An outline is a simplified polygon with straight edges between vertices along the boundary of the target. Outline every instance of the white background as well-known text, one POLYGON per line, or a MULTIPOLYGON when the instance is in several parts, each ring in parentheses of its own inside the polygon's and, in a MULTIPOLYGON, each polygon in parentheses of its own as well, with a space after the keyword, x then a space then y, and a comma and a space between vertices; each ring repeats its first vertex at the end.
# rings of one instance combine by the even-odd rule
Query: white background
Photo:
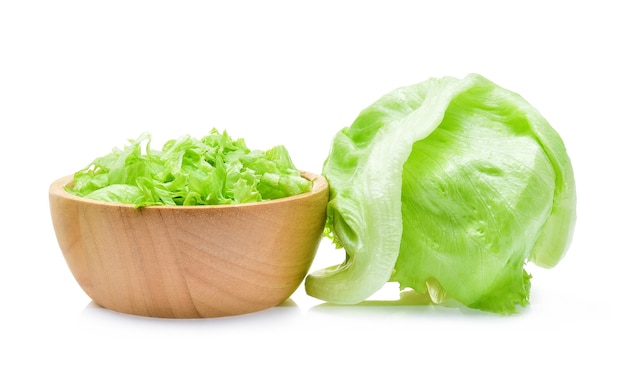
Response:
MULTIPOLYGON (((4 1, 0 3, 0 162, 3 229, 0 233, 0 382, 215 382, 462 382, 625 382, 624 280, 625 262, 624 152, 625 106, 624 12, 617 1, 569 2, 530 1, 346 2, 338 1, 176 2, 118 1, 4 1), (578 190, 578 221, 573 243, 562 263, 550 271, 532 267, 531 305, 515 316, 505 317, 461 309, 411 305, 405 300, 396 301, 394 286, 359 307, 328 306, 308 296, 300 288, 285 305, 255 314, 219 319, 183 320, 149 319, 118 314, 95 306, 74 281, 59 250, 50 221, 47 192, 52 180, 73 172, 144 131, 151 132, 156 146, 184 134, 201 137, 214 127, 246 140, 250 148, 263 149, 276 144, 286 144, 297 167, 319 173, 335 132, 351 123, 359 111, 393 88, 445 75, 460 77, 476 71, 504 87, 520 93, 548 119, 563 138, 573 162, 578 190)), ((333 264, 343 257, 324 240, 312 268, 316 269, 333 264)))

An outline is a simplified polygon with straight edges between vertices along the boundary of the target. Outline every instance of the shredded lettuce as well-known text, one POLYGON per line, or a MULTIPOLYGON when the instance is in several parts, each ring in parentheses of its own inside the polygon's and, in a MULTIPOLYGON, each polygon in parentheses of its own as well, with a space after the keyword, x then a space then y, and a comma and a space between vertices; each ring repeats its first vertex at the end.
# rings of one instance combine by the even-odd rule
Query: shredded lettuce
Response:
POLYGON ((266 151, 250 150, 242 139, 233 139, 227 133, 212 129, 208 135, 199 139, 186 136, 167 141, 160 150, 150 149, 151 137, 147 132, 141 135, 122 149, 116 148, 109 154, 96 159, 86 167, 74 174, 74 184, 66 189, 75 195, 100 201, 133 204, 137 207, 155 205, 214 205, 248 203, 276 199, 302 193, 311 190, 311 181, 302 177, 292 161, 285 147, 280 144, 266 151))
POLYGON ((469 307, 492 312, 509 314, 528 304, 531 276, 524 268, 528 261, 549 269, 560 261, 570 244, 576 218, 576 194, 572 166, 561 138, 545 119, 519 95, 502 88, 479 75, 472 74, 463 79, 449 77, 435 78, 390 92, 361 112, 352 125, 338 132, 334 139, 322 173, 329 180, 330 196, 326 234, 347 253, 344 263, 311 273, 304 284, 309 295, 332 303, 353 304, 363 301, 389 281, 428 295, 435 304, 449 298, 469 307))

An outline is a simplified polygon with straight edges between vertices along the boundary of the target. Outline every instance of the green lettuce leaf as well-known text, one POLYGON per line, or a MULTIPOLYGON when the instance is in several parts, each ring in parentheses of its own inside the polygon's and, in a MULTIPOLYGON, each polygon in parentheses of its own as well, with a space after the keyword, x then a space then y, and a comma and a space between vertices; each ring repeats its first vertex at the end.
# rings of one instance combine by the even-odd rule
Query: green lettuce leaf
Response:
POLYGON ((352 304, 363 301, 390 281, 399 283, 401 289, 411 288, 417 292, 429 294, 434 303, 449 297, 469 307, 500 313, 512 313, 529 302, 530 277, 523 267, 530 261, 544 267, 553 267, 563 257, 571 241, 576 215, 576 195, 572 166, 561 138, 543 117, 519 95, 504 89, 479 75, 472 74, 463 79, 445 77, 394 90, 361 112, 352 125, 337 133, 322 172, 329 182, 330 196, 326 234, 347 252, 344 263, 309 274, 305 283, 308 295, 333 303, 352 304))
POLYGON ((86 167, 74 174, 74 185, 67 191, 83 197, 108 202, 133 204, 137 206, 162 205, 210 205, 248 203, 275 199, 299 194, 310 190, 311 182, 300 175, 284 146, 280 145, 266 151, 250 150, 242 139, 235 140, 226 133, 214 129, 206 136, 198 139, 187 136, 167 141, 161 150, 154 150, 150 148, 151 136, 145 132, 122 149, 115 148, 110 154, 96 159, 86 167))

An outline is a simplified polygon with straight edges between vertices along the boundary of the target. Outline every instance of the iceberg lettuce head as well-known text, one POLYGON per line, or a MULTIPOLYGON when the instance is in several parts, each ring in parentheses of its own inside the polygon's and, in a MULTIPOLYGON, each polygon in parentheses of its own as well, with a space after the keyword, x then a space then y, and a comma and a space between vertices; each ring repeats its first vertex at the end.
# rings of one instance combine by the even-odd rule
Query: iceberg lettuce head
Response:
POLYGON ((531 277, 524 269, 527 261, 546 268, 556 266, 567 250, 572 238, 576 215, 576 193, 572 166, 561 137, 541 115, 519 95, 503 88, 479 75, 471 74, 462 79, 447 77, 430 79, 415 85, 399 88, 385 95, 360 113, 353 124, 336 134, 322 172, 329 182, 330 194, 326 232, 346 253, 345 262, 309 274, 304 285, 309 295, 332 303, 353 304, 363 301, 389 281, 428 295, 436 303, 448 297, 472 308, 499 313, 513 313, 528 303, 531 277))

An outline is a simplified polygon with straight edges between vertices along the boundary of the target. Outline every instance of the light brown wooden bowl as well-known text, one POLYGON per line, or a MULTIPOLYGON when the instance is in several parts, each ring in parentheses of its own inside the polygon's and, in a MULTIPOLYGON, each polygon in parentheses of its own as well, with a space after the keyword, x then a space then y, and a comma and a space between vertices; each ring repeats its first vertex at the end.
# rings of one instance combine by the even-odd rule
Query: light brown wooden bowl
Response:
POLYGON ((66 176, 52 183, 49 190, 51 217, 60 248, 73 275, 86 294, 98 305, 119 312, 150 317, 179 318, 217 317, 255 312, 275 306, 289 298, 302 282, 310 267, 320 242, 326 217, 326 205, 328 201, 328 183, 322 176, 304 172, 303 176, 314 181, 312 190, 304 194, 266 202, 232 205, 181 207, 153 206, 138 209, 131 205, 100 202, 75 196, 63 189, 72 182, 72 176, 66 176))

